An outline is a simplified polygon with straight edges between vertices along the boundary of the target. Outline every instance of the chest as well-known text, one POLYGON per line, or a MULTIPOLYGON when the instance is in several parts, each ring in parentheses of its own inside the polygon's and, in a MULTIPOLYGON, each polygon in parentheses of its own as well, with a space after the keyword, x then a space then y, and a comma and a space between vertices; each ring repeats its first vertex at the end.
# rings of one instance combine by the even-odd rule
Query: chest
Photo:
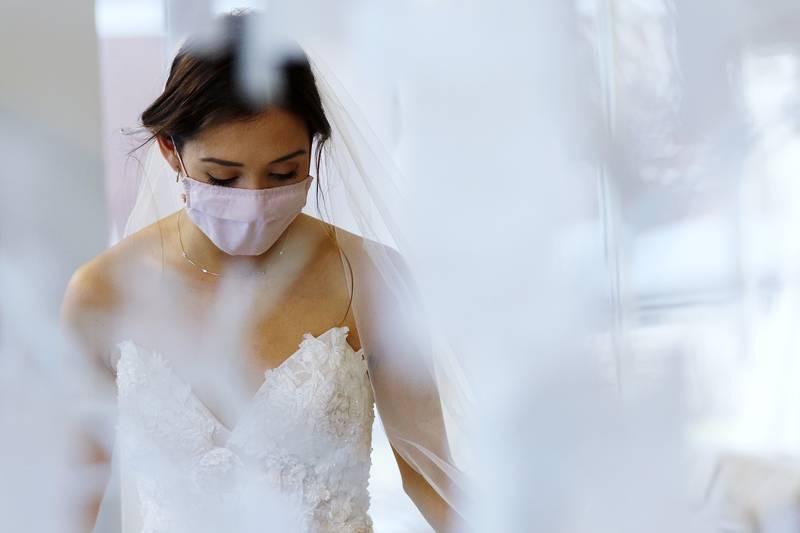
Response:
MULTIPOLYGON (((348 325, 352 331, 356 327, 352 321, 343 322, 349 303, 349 293, 336 285, 313 276, 273 277, 269 279, 210 281, 172 275, 137 286, 135 297, 128 298, 119 319, 120 338, 134 338, 176 357, 175 365, 191 365, 193 360, 200 358, 215 359, 218 365, 233 365, 249 371, 256 383, 265 370, 279 366, 295 350, 304 333, 320 334, 335 325, 348 325)), ((358 350, 357 335, 352 333, 350 340, 358 350)))
MULTIPOLYGON (((290 297, 276 298, 268 292, 260 293, 240 287, 236 293, 228 295, 189 290, 174 292, 173 296, 160 301, 144 302, 146 308, 131 315, 118 339, 130 338, 161 353, 167 354, 170 367, 180 375, 215 416, 228 425, 232 424, 263 384, 265 373, 281 367, 297 354, 306 334, 321 335, 339 322, 342 313, 332 313, 324 295, 297 291, 290 297)), ((354 348, 343 338, 339 348, 354 348)), ((330 373, 329 378, 338 378, 338 373, 330 373)), ((314 368, 318 375, 322 365, 314 368)))

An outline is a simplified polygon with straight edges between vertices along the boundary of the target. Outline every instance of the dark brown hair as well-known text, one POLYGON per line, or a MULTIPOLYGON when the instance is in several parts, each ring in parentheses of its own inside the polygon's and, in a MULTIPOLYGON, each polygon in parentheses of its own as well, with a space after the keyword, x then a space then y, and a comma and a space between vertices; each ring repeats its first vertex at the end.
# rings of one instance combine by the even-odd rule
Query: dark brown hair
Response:
POLYGON ((142 146, 161 136, 174 139, 177 150, 181 151, 185 143, 206 128, 232 121, 244 121, 254 118, 271 106, 279 107, 291 112, 303 120, 308 130, 310 142, 317 141, 316 164, 318 175, 323 147, 330 136, 331 128, 325 115, 310 64, 304 53, 297 47, 279 63, 275 73, 278 78, 277 93, 265 101, 243 91, 243 56, 248 20, 256 15, 246 10, 223 15, 216 21, 220 29, 212 44, 206 43, 201 36, 190 36, 174 57, 164 91, 141 115, 141 124, 151 133, 142 146))
MULTIPOLYGON (((296 47, 278 63, 274 73, 278 77, 275 94, 266 99, 253 97, 243 90, 245 39, 248 24, 257 13, 242 10, 220 16, 216 21, 219 29, 211 45, 200 36, 190 36, 175 55, 163 92, 141 115, 141 123, 150 135, 133 152, 160 137, 173 138, 176 150, 181 151, 186 143, 206 128, 233 121, 246 121, 255 118, 272 106, 279 107, 293 113, 306 124, 310 144, 316 143, 315 163, 317 174, 316 199, 317 209, 321 214, 320 205, 321 188, 319 179, 323 149, 331 134, 331 127, 325 115, 310 63, 300 48, 296 47)), ((349 260, 337 242, 334 229, 326 224, 327 232, 336 244, 347 264, 352 281, 352 269, 349 260)), ((353 284, 345 319, 352 304, 353 284)))

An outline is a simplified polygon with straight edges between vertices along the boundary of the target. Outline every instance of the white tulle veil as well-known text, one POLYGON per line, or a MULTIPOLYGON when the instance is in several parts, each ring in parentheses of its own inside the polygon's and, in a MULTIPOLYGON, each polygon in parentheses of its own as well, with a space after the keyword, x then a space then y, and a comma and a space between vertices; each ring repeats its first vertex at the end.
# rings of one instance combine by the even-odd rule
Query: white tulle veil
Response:
MULTIPOLYGON (((469 455, 465 435, 471 395, 463 370, 447 339, 425 311, 425 300, 415 281, 415 269, 420 263, 406 239, 406 229, 412 221, 404 178, 367 120, 326 62, 325 55, 311 44, 300 42, 312 68, 332 134, 323 149, 318 179, 322 200, 317 211, 317 184, 312 184, 304 211, 333 225, 342 254, 343 273, 352 270, 353 310, 361 343, 368 358, 368 368, 378 412, 392 447, 412 468, 422 475, 442 498, 460 514, 465 516, 469 455)), ((180 191, 174 172, 162 158, 156 143, 151 143, 142 162, 142 175, 136 202, 125 227, 125 237, 181 208, 180 191)), ((118 498, 113 489, 119 481, 116 460, 96 531, 106 531, 102 525, 120 520, 116 513, 118 498)))

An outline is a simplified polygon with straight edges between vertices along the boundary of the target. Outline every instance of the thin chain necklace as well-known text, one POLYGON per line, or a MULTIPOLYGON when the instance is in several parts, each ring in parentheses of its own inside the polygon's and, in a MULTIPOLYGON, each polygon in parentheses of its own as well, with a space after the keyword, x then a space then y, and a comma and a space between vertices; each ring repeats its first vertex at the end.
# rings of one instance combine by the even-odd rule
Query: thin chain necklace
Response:
MULTIPOLYGON (((182 238, 180 219, 183 212, 183 208, 178 212, 177 222, 178 238, 182 254, 186 261, 204 273, 216 277, 228 277, 220 273, 209 270, 194 261, 186 252, 182 238)), ((285 235, 289 233, 289 228, 280 236, 284 241, 277 255, 282 255, 284 251, 286 238, 285 235)), ((232 276, 235 277, 249 277, 255 275, 265 275, 267 271, 258 271, 246 276, 232 276)))

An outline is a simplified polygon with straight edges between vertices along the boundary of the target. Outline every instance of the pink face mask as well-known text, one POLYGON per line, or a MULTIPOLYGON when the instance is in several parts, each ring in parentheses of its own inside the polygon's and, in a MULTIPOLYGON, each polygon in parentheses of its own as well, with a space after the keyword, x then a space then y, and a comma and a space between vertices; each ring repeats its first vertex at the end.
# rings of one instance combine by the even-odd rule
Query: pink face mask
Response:
POLYGON ((179 154, 178 156, 184 175, 181 179, 185 194, 185 205, 188 216, 217 247, 229 255, 261 255, 271 247, 299 214, 306 203, 307 195, 313 177, 309 175, 303 180, 292 184, 262 189, 241 189, 209 184, 189 177, 179 154))

